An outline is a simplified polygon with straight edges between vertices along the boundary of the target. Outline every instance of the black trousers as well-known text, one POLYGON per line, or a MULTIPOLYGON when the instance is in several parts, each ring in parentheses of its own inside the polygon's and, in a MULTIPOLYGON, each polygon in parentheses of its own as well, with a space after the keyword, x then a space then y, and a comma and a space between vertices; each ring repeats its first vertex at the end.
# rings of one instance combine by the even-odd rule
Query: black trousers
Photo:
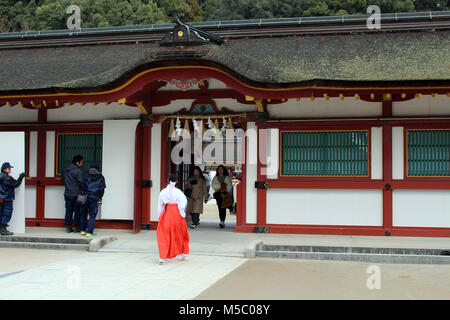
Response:
POLYGON ((200 221, 200 213, 191 213, 192 220, 192 224, 193 223, 197 225, 200 221))
POLYGON ((223 200, 221 192, 217 191, 219 192, 215 192, 213 195, 216 200, 216 201, 218 207, 219 213, 219 217, 221 222, 225 222, 226 216, 226 208, 223 208, 221 207, 223 200))

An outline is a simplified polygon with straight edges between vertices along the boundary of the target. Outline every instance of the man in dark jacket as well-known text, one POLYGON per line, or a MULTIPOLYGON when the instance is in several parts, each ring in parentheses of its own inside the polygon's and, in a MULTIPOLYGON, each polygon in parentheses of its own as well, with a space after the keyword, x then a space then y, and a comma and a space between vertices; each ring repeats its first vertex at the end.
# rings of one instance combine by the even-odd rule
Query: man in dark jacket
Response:
POLYGON ((79 195, 84 193, 84 172, 81 167, 83 166, 83 157, 80 155, 78 155, 73 158, 72 163, 67 166, 63 171, 61 177, 62 182, 65 184, 65 191, 64 195, 66 212, 65 213, 65 224, 67 228, 68 233, 75 231, 76 232, 80 232, 80 216, 81 204, 77 202, 78 196, 79 195), (72 229, 72 224, 74 224, 75 228, 76 229, 72 229))
POLYGON ((2 163, 0 174, 0 235, 12 235, 14 234, 7 229, 8 224, 11 219, 13 210, 13 201, 15 198, 15 188, 19 187, 26 173, 21 173, 17 180, 10 176, 12 166, 8 162, 2 163))
POLYGON ((101 173, 99 164, 94 162, 90 166, 88 173, 84 178, 84 188, 86 191, 87 198, 87 202, 85 206, 83 206, 82 210, 80 228, 81 226, 81 234, 91 238, 94 235, 95 221, 98 211, 98 207, 101 202, 106 186, 104 177, 101 173), (89 221, 86 231, 87 218, 89 215, 89 221))

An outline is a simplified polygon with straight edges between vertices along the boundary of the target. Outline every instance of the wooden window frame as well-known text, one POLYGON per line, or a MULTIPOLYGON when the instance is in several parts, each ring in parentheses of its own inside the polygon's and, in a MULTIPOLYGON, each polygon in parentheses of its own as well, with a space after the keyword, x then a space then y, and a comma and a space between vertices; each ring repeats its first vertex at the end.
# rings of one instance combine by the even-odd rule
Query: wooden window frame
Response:
POLYGON ((329 178, 333 179, 360 178, 371 178, 371 132, 370 128, 364 129, 329 129, 307 130, 309 129, 301 130, 302 129, 294 130, 286 130, 280 128, 279 135, 279 164, 278 177, 287 179, 292 178, 329 178), (283 174, 282 168, 283 166, 283 153, 282 138, 285 132, 367 132, 367 165, 366 163, 367 171, 367 175, 289 175, 283 174))
MULTIPOLYGON (((59 142, 59 136, 64 135, 94 135, 92 134, 99 135, 103 135, 103 131, 95 131, 93 130, 88 132, 84 131, 78 131, 75 130, 71 131, 55 131, 55 147, 54 168, 54 173, 55 177, 59 177, 62 175, 61 174, 58 170, 58 164, 59 158, 58 160, 59 142)), ((103 163, 103 158, 102 161, 103 163)))
POLYGON ((431 127, 421 127, 419 128, 415 126, 413 127, 404 127, 404 174, 405 180, 420 179, 446 179, 450 178, 450 175, 443 176, 429 175, 409 175, 409 167, 408 163, 409 159, 408 146, 408 132, 411 131, 449 131, 450 133, 450 128, 429 126, 431 127))

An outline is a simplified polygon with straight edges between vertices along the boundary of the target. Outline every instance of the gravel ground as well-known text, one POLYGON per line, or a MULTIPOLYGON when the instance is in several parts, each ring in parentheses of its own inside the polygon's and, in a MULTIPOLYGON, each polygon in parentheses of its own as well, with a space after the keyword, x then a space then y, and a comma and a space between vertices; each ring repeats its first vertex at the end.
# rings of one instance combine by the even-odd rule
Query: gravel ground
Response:
POLYGON ((367 268, 372 264, 355 262, 321 261, 260 258, 249 260, 201 293, 195 299, 252 299, 281 299, 286 300, 321 299, 450 299, 450 265, 422 265, 376 264, 380 271, 380 289, 368 289, 367 280, 372 274, 367 273, 367 268))

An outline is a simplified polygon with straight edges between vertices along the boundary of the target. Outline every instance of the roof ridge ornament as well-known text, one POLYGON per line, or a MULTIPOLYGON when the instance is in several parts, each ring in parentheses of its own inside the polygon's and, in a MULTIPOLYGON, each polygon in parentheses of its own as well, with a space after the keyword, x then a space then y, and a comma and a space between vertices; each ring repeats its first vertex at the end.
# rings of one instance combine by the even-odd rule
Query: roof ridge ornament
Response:
POLYGON ((209 43, 220 45, 225 41, 220 37, 210 33, 191 26, 183 22, 175 12, 174 18, 176 25, 172 30, 166 33, 163 39, 159 41, 159 46, 194 46, 209 43))

